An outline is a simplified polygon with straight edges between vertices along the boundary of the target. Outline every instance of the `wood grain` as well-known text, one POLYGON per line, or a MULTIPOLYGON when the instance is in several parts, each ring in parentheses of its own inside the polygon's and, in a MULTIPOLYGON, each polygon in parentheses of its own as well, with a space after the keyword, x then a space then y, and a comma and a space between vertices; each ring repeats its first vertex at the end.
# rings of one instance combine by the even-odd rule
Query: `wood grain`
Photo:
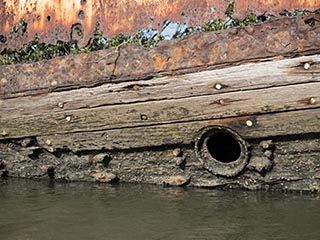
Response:
POLYGON ((240 117, 189 122, 183 123, 176 123, 159 125, 128 128, 116 129, 104 131, 58 134, 36 137, 40 146, 49 149, 61 149, 66 148, 75 152, 86 150, 117 149, 124 149, 161 146, 161 145, 188 144, 193 143, 195 138, 201 129, 208 126, 218 125, 228 127, 239 133, 244 139, 267 138, 277 136, 296 135, 314 133, 320 133, 320 108, 315 109, 288 112, 268 114, 263 114, 255 116, 246 116, 240 117), (251 127, 246 126, 248 120, 254 122, 251 127))
POLYGON ((109 83, 93 88, 84 88, 68 91, 49 93, 45 95, 31 96, 0 100, 0 118, 7 119, 24 116, 37 115, 41 115, 50 112, 65 112, 69 110, 87 109, 118 104, 134 103, 141 102, 184 98, 198 96, 213 95, 230 92, 259 89, 267 88, 275 86, 282 86, 313 82, 320 82, 320 55, 315 55, 296 58, 248 64, 232 67, 215 70, 205 71, 175 76, 171 76, 146 80, 141 80, 116 83, 109 83), (310 68, 306 70, 304 67, 304 63, 310 63, 310 68), (220 83, 221 89, 215 87, 220 83))
POLYGON ((0 119, 0 125, 3 130, 7 132, 7 136, 12 138, 61 133, 103 130, 128 127, 143 126, 171 123, 185 122, 232 117, 263 113, 282 112, 291 110, 315 108, 320 107, 320 83, 309 83, 296 85, 255 90, 234 92, 228 93, 172 100, 154 101, 140 103, 102 107, 93 109, 84 109, 72 111, 66 111, 63 113, 54 113, 48 112, 47 114, 26 116, 9 119, 0 119), (310 104, 310 99, 314 99, 314 103, 310 104))

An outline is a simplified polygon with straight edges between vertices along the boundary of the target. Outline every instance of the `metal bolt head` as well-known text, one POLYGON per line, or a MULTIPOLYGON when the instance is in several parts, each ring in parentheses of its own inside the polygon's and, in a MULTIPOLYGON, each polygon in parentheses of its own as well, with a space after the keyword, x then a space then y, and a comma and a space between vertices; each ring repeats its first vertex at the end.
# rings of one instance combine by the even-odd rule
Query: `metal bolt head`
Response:
POLYGON ((309 99, 309 104, 315 104, 316 103, 316 99, 312 97, 309 99))
POLYGON ((266 150, 264 153, 264 154, 268 159, 272 159, 273 157, 273 152, 270 150, 266 150))
POLYGON ((52 153, 56 150, 52 147, 49 147, 47 150, 51 153, 52 153))
POLYGON ((48 139, 44 142, 48 145, 51 145, 51 141, 52 140, 48 139))
POLYGON ((179 157, 182 156, 183 153, 181 149, 179 148, 177 148, 173 150, 172 153, 175 157, 179 157))
POLYGON ((222 89, 222 85, 218 83, 216 84, 215 84, 214 88, 218 90, 222 89))
POLYGON ((144 120, 148 120, 148 116, 144 114, 141 114, 140 117, 140 119, 146 121, 144 120))
POLYGON ((66 116, 66 118, 65 118, 67 122, 70 122, 71 120, 71 116, 66 116))
POLYGON ((246 124, 248 127, 252 127, 253 126, 253 122, 251 120, 247 120, 246 123, 246 124))
POLYGON ((310 69, 311 65, 309 63, 305 63, 304 66, 305 71, 306 70, 310 69))
POLYGON ((64 108, 64 103, 63 102, 59 102, 58 105, 58 107, 63 108, 64 108))
POLYGON ((261 141, 259 145, 263 150, 266 150, 272 148, 273 142, 272 144, 272 140, 264 140, 266 141, 261 141))
POLYGON ((50 85, 53 86, 57 86, 58 82, 55 80, 51 82, 50 85))

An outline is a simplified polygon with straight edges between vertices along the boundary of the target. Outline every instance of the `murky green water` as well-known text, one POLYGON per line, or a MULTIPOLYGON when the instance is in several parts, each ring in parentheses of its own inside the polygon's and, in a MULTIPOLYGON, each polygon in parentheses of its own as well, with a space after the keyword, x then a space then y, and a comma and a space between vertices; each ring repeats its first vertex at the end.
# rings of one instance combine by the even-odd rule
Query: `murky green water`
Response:
POLYGON ((12 179, 6 180, 0 179, 0 240, 13 239, 113 239, 201 239, 236 240, 286 239, 290 240, 315 239, 320 239, 320 195, 292 194, 259 192, 223 191, 204 189, 164 188, 160 186, 119 184, 113 185, 78 183, 65 184, 61 183, 28 181, 12 179))

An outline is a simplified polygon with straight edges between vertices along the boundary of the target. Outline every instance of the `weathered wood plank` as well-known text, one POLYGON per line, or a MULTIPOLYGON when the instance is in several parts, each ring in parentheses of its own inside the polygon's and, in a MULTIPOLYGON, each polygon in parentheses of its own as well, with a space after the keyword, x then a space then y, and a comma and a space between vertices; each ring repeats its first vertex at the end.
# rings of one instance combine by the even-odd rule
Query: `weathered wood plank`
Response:
POLYGON ((35 63, 0 66, 0 96, 8 98, 26 95, 44 94, 53 91, 61 91, 104 84, 108 82, 115 82, 149 78, 162 75, 175 75, 181 73, 200 71, 221 67, 221 65, 238 65, 250 62, 258 62, 259 60, 279 56, 300 56, 308 54, 315 54, 320 52, 320 14, 313 14, 309 16, 280 18, 261 24, 252 25, 220 31, 195 33, 187 37, 170 41, 162 41, 159 46, 152 49, 147 49, 137 45, 124 45, 115 49, 108 49, 90 53, 56 58, 50 61, 40 61, 35 63))
POLYGON ((50 93, 46 95, 24 97, 0 100, 0 114, 1 118, 6 119, 31 115, 41 115, 50 112, 64 112, 69 110, 73 110, 118 104, 142 102, 154 100, 176 99, 197 96, 255 89, 298 84, 299 83, 320 82, 320 55, 314 55, 291 59, 277 60, 269 62, 254 63, 222 69, 205 71, 177 76, 171 76, 146 80, 141 80, 118 83, 109 83, 98 87, 50 93), (309 68, 305 70, 304 65, 309 63, 309 68))
POLYGON ((218 119, 183 123, 168 124, 130 128, 118 129, 103 131, 78 133, 58 134, 37 137, 39 143, 41 147, 48 149, 52 151, 57 148, 67 148, 73 151, 111 149, 125 149, 147 147, 152 147, 170 144, 189 144, 193 142, 196 136, 202 128, 209 126, 218 125, 229 127, 236 131, 246 139, 255 138, 265 138, 277 136, 293 135, 313 133, 320 133, 320 108, 315 109, 279 113, 269 114, 265 114, 254 116, 246 116, 235 118, 218 119), (249 127, 247 124, 247 120, 252 121, 253 125, 249 127))
POLYGON ((262 113, 268 113, 301 109, 316 108, 320 106, 320 83, 309 83, 282 87, 225 93, 224 94, 195 97, 173 100, 153 101, 141 103, 123 105, 119 105, 73 111, 67 111, 63 113, 49 113, 38 116, 28 116, 10 119, 0 119, 1 132, 6 132, 1 137, 10 138, 43 135, 58 133, 89 131, 139 126, 162 124, 166 123, 194 121, 255 114, 262 113))

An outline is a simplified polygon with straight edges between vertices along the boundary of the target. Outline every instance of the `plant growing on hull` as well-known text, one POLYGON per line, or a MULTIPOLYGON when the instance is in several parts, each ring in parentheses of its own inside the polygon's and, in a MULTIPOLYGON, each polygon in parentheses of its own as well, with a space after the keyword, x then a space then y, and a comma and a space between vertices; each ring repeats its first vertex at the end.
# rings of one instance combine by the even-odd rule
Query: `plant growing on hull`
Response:
POLYGON ((25 33, 27 30, 27 25, 28 25, 25 21, 24 19, 21 19, 18 24, 16 24, 13 28, 13 32, 16 33, 20 31, 23 33, 25 33))
POLYGON ((234 1, 229 1, 228 5, 226 9, 225 14, 226 16, 232 18, 232 17, 234 13, 234 1))

